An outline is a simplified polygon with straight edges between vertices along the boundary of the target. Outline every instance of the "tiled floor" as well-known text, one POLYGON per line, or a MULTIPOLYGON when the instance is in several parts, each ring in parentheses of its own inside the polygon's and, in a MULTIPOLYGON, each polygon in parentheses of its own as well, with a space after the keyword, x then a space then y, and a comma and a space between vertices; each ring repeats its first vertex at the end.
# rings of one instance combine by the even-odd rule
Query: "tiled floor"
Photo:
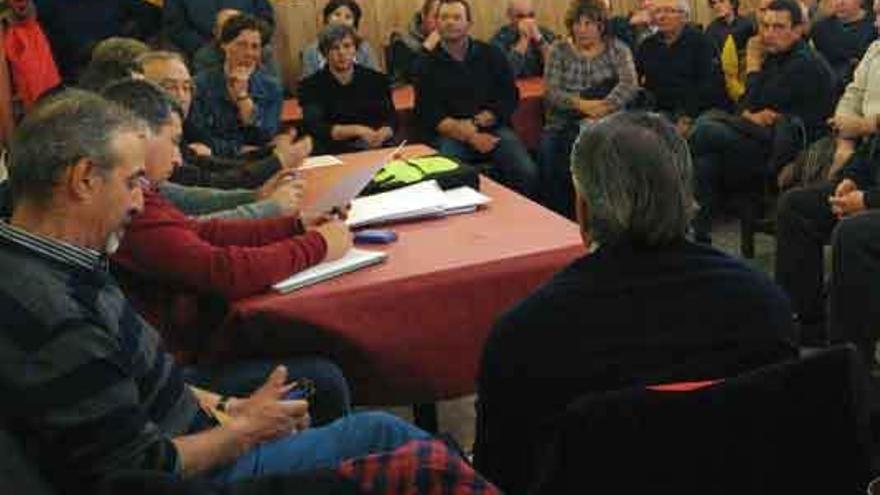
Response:
MULTIPOLYGON (((474 404, 475 396, 469 396, 458 399, 441 402, 439 406, 439 431, 451 434, 464 449, 470 450, 473 443, 475 427, 475 415, 474 404)), ((739 256, 739 224, 734 220, 727 220, 721 219, 716 225, 713 231, 713 239, 716 246, 731 254, 739 256)), ((775 242, 772 236, 757 234, 756 240, 755 258, 748 262, 757 268, 763 270, 772 275, 775 247, 775 242)), ((412 417, 412 409, 405 407, 386 408, 386 410, 411 421, 412 417)))

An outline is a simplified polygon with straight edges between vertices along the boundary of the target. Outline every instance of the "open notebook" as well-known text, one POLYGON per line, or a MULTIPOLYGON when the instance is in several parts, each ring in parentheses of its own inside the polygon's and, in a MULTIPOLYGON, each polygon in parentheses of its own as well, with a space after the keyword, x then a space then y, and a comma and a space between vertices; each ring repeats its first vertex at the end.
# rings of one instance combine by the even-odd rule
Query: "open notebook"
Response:
POLYGON ((324 281, 352 271, 382 262, 388 257, 387 253, 353 248, 343 257, 334 261, 322 263, 300 272, 271 286, 276 292, 286 293, 324 281))

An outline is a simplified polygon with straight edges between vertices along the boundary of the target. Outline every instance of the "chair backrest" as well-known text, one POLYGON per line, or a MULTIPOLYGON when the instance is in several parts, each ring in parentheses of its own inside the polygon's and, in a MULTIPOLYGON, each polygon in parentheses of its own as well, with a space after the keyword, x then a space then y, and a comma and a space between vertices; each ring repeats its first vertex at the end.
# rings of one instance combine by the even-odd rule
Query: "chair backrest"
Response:
POLYGON ((580 398, 571 403, 555 424, 555 430, 531 492, 536 494, 587 493, 698 493, 703 494, 862 493, 869 476, 869 449, 868 416, 863 375, 858 372, 859 358, 854 347, 845 344, 796 360, 769 366, 739 376, 674 391, 642 387, 580 398))

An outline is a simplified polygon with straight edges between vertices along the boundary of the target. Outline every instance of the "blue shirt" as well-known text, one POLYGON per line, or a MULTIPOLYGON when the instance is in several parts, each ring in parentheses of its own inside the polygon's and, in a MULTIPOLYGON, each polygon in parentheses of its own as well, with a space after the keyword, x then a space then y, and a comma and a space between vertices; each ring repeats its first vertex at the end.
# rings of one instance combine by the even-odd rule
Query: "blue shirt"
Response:
POLYGON ((255 105, 254 114, 250 123, 245 123, 240 120, 238 108, 227 93, 225 73, 221 67, 199 73, 195 79, 197 90, 187 124, 187 141, 194 142, 204 138, 215 156, 232 157, 238 155, 243 145, 261 146, 267 144, 277 132, 283 103, 283 93, 281 83, 261 68, 256 70, 252 75, 249 82, 249 93, 255 105))

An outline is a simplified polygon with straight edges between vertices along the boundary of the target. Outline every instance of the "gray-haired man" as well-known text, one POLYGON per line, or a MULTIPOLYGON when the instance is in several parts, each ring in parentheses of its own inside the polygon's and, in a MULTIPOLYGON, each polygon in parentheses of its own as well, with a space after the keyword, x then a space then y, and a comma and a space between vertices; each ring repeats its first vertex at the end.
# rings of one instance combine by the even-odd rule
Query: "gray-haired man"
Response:
POLYGON ((474 450, 476 467, 508 493, 524 493, 532 479, 536 450, 541 441, 541 425, 579 395, 617 389, 635 384, 723 377, 797 355, 787 298, 768 278, 727 255, 684 239, 695 204, 690 189, 691 163, 686 143, 666 120, 656 114, 624 113, 611 115, 584 129, 573 149, 571 167, 577 195, 576 210, 585 243, 592 251, 562 270, 552 280, 509 311, 496 324, 486 344, 478 377, 477 436, 474 450))

